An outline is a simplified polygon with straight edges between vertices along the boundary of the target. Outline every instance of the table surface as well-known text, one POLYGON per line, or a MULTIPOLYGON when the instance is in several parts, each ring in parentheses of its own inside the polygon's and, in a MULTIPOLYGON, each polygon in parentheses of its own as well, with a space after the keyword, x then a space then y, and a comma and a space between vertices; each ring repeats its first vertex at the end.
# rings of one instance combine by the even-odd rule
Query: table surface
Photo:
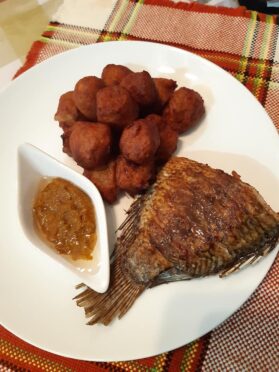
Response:
MULTIPOLYGON (((23 63, 33 41, 37 40, 47 25, 52 16, 56 11, 63 0, 0 0, 0 89, 9 83, 9 82, 23 63)), ((239 0, 239 3, 244 5, 249 9, 260 10, 267 13, 279 13, 279 8, 271 9, 262 4, 266 1, 244 0, 239 0)))

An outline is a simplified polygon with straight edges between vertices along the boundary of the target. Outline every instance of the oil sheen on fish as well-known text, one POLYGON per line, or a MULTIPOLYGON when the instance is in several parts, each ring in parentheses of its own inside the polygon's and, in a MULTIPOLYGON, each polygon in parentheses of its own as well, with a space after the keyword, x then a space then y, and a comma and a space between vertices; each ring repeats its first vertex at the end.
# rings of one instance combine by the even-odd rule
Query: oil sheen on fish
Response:
POLYGON ((229 175, 222 171, 186 158, 174 157, 169 160, 159 173, 156 182, 150 190, 133 203, 121 228, 122 232, 116 244, 114 259, 111 265, 111 282, 107 293, 101 294, 87 288, 75 298, 78 305, 84 307, 86 315, 90 319, 88 324, 102 323, 107 325, 116 317, 121 318, 145 289, 163 283, 216 274, 223 276, 233 272, 267 254, 275 247, 279 237, 279 214, 274 212, 255 189, 246 183, 242 182, 237 174, 229 175))

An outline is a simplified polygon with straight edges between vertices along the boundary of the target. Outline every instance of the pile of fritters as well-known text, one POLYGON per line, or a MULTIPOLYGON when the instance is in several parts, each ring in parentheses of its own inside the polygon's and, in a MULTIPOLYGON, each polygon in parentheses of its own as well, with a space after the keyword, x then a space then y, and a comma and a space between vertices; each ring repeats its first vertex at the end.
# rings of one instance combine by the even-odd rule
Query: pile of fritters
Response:
POLYGON ((155 178, 156 170, 170 158, 177 146, 178 135, 193 127, 205 113, 203 98, 196 91, 183 87, 177 89, 177 84, 174 80, 163 78, 152 78, 147 71, 135 72, 122 65, 109 64, 103 69, 101 78, 94 76, 85 76, 77 82, 73 91, 66 92, 60 98, 55 118, 62 130, 63 151, 73 158, 84 170, 84 175, 94 183, 106 201, 110 203, 116 202, 119 191, 127 192, 132 196, 145 190, 155 178))

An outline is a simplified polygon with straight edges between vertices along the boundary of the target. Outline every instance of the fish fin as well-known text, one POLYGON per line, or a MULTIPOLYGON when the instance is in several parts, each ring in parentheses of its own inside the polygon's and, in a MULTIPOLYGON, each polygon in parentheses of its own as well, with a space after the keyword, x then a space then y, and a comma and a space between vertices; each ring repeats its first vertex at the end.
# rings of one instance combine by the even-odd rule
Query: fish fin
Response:
POLYGON ((244 257, 238 258, 237 262, 231 265, 223 270, 219 273, 219 277, 222 278, 228 276, 228 275, 238 271, 246 266, 253 264, 254 264, 260 260, 264 257, 274 249, 276 244, 275 239, 271 239, 270 243, 265 244, 262 250, 258 252, 255 251, 244 257))
POLYGON ((99 293, 84 285, 78 285, 77 288, 85 287, 85 289, 74 298, 78 306, 83 307, 85 311, 86 318, 90 318, 88 325, 92 325, 97 323, 101 323, 107 325, 116 317, 120 318, 128 311, 135 301, 145 289, 145 286, 136 283, 130 279, 127 275, 123 275, 120 266, 120 260, 116 259, 111 265, 111 277, 109 289, 104 293, 99 293))
POLYGON ((179 281, 183 281, 192 279, 192 277, 185 273, 174 267, 172 267, 172 268, 161 273, 153 280, 150 286, 150 288, 163 284, 179 281))
POLYGON ((126 211, 126 218, 120 226, 117 231, 121 231, 121 236, 117 239, 116 246, 113 253, 113 258, 116 258, 116 255, 120 256, 126 253, 127 249, 131 246, 137 235, 139 230, 139 226, 140 222, 141 212, 145 204, 145 202, 148 197, 149 193, 147 193, 137 197, 130 207, 128 211, 126 211))
POLYGON ((137 198, 132 204, 127 213, 127 217, 118 230, 122 230, 121 235, 117 240, 114 251, 111 256, 111 275, 109 289, 104 293, 99 293, 95 291, 83 284, 79 284, 76 288, 79 289, 83 288, 82 292, 78 294, 75 298, 77 305, 84 308, 86 317, 91 319, 87 324, 92 325, 97 323, 101 323, 107 325, 116 317, 120 318, 126 313, 146 287, 142 284, 135 283, 128 275, 124 275, 120 267, 121 259, 135 239, 139 230, 139 223, 142 209, 146 198, 146 193, 137 198))

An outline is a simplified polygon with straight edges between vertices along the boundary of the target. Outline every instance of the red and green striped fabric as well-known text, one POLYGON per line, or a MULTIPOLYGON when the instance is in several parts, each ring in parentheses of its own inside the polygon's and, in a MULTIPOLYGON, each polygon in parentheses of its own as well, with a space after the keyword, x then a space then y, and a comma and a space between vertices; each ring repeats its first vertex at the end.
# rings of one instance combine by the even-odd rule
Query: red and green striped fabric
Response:
MULTIPOLYGON (((212 7, 195 4, 176 3, 166 0, 118 0, 102 30, 54 23, 50 23, 40 39, 34 43, 19 74, 36 64, 58 53, 87 44, 117 40, 144 40, 168 44, 190 51, 210 60, 228 71, 251 91, 266 109, 279 131, 279 31, 276 17, 261 14, 249 11, 242 7, 234 9, 212 7)), ((231 370, 276 371, 279 365, 278 350, 279 329, 278 324, 279 315, 278 294, 279 260, 277 259, 265 280, 249 300, 229 319, 213 331, 201 338, 179 349, 150 358, 135 361, 102 363, 80 361, 62 357, 43 351, 24 342, 4 329, 0 327, 0 371, 147 371, 202 371, 231 370)))

